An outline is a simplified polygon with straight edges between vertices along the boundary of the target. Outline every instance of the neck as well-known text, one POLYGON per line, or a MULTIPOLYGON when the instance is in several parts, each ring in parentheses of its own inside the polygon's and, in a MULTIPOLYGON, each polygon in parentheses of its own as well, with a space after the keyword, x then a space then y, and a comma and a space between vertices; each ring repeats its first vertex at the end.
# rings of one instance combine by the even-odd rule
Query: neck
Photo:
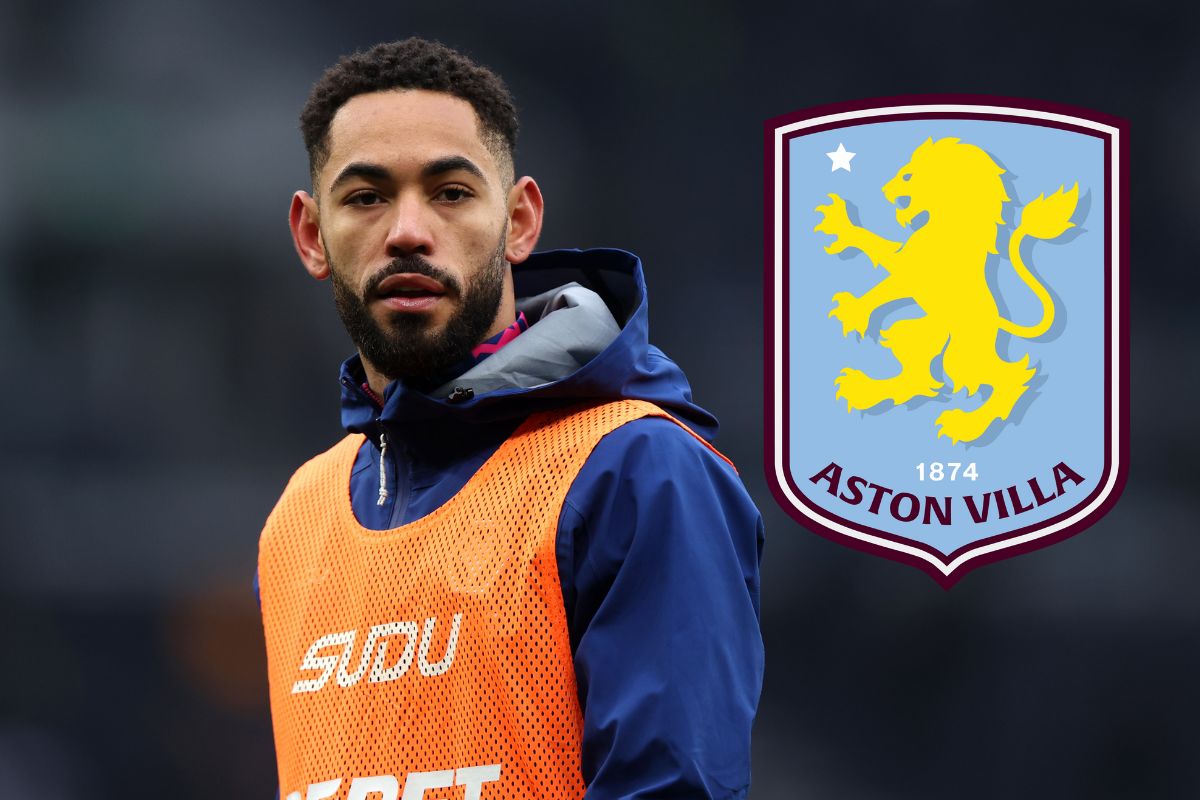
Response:
POLYGON ((385 389, 390 382, 388 378, 380 372, 369 362, 364 358, 360 358, 363 368, 367 383, 371 390, 380 398, 383 398, 385 389))

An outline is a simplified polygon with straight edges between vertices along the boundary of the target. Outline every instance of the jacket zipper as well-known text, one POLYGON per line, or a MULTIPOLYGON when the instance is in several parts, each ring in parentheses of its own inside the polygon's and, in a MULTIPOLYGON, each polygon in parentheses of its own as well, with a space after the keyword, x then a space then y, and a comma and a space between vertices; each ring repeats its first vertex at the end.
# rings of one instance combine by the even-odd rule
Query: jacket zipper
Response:
MULTIPOLYGON (((379 429, 379 487, 376 507, 381 507, 387 504, 390 494, 387 487, 386 461, 388 445, 381 418, 376 418, 375 422, 379 429)), ((354 383, 344 376, 341 381, 344 386, 356 388, 373 402, 381 411, 384 404, 383 399, 376 394, 366 382, 356 387, 354 383)))

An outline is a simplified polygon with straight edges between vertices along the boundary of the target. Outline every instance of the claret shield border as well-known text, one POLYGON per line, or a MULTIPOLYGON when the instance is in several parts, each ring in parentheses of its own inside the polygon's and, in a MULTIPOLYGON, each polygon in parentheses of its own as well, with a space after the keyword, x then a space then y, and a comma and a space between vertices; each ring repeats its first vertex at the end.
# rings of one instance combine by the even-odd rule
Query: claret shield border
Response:
POLYGON ((765 123, 764 152, 765 265, 764 288, 765 356, 764 451, 767 482, 776 500, 791 517, 814 532, 852 548, 918 567, 947 590, 972 569, 1059 542, 1096 522, 1118 501, 1127 477, 1129 452, 1128 123, 1122 119, 1079 107, 1017 98, 959 94, 898 96, 824 105, 770 119, 765 123), (829 130, 879 122, 923 119, 971 119, 1021 123, 1056 128, 1102 139, 1105 159, 1105 326, 1104 469, 1093 491, 1072 507, 1047 520, 981 539, 945 554, 925 544, 845 519, 810 502, 789 469, 788 364, 789 231, 788 226, 788 142, 793 138, 829 130))

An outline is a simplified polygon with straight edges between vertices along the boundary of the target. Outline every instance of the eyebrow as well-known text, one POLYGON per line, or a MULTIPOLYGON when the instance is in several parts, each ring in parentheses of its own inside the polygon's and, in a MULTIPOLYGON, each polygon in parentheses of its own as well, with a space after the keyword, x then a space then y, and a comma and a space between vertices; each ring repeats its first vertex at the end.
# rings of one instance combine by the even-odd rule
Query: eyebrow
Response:
MULTIPOLYGON (((459 170, 467 172, 486 182, 487 178, 479 167, 465 156, 456 155, 443 157, 430 162, 421 169, 421 177, 427 178, 459 170)), ((392 173, 382 165, 366 162, 353 162, 345 167, 331 183, 329 191, 333 191, 346 182, 355 178, 365 178, 379 180, 393 180, 392 173)))
POLYGON ((427 164, 422 170, 422 177, 431 177, 449 172, 462 170, 469 173, 486 182, 486 177, 481 169, 469 159, 460 155, 454 155, 437 159, 427 164))
POLYGON ((362 162, 354 162, 345 167, 332 182, 330 186, 330 193, 344 183, 354 178, 360 177, 381 180, 391 179, 391 173, 381 165, 362 162))

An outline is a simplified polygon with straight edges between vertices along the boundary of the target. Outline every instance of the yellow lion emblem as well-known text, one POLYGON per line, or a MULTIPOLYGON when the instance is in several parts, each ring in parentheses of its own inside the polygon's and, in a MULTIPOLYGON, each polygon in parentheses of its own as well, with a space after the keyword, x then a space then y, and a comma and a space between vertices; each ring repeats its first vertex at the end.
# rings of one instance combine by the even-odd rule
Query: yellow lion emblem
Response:
POLYGON ((873 378, 854 368, 844 368, 835 382, 838 397, 847 400, 849 411, 869 409, 889 399, 897 406, 919 397, 937 397, 944 384, 931 374, 931 362, 943 352, 943 372, 956 392, 965 387, 970 396, 986 385, 991 391, 976 410, 950 409, 937 416, 938 436, 948 436, 953 444, 978 440, 994 421, 1007 419, 1037 370, 1028 367, 1028 354, 1019 362, 1004 361, 997 353, 997 335, 1002 331, 1030 340, 1043 334, 1053 325, 1055 310, 1051 295, 1023 263, 1019 249, 1024 238, 1054 239, 1072 227, 1079 186, 1035 199, 1024 206, 1019 225, 1010 237, 1008 252, 1014 269, 1042 303, 1042 319, 1036 325, 1022 326, 1002 317, 986 282, 985 265, 988 255, 996 253, 997 225, 1003 225, 1002 205, 1009 200, 1001 176, 1004 172, 983 149, 952 138, 927 139, 882 190, 889 204, 907 196, 910 204, 896 209, 896 220, 905 228, 922 212, 928 212, 928 221, 900 244, 850 222, 843 198, 830 193, 831 204, 816 207, 823 219, 814 229, 836 237, 825 250, 833 255, 854 247, 890 274, 859 298, 842 291, 832 297, 835 305, 829 316, 841 321, 844 336, 853 331, 864 336, 873 312, 892 301, 912 298, 926 314, 921 318, 900 320, 880 332, 880 344, 892 352, 902 368, 895 377, 873 378))

